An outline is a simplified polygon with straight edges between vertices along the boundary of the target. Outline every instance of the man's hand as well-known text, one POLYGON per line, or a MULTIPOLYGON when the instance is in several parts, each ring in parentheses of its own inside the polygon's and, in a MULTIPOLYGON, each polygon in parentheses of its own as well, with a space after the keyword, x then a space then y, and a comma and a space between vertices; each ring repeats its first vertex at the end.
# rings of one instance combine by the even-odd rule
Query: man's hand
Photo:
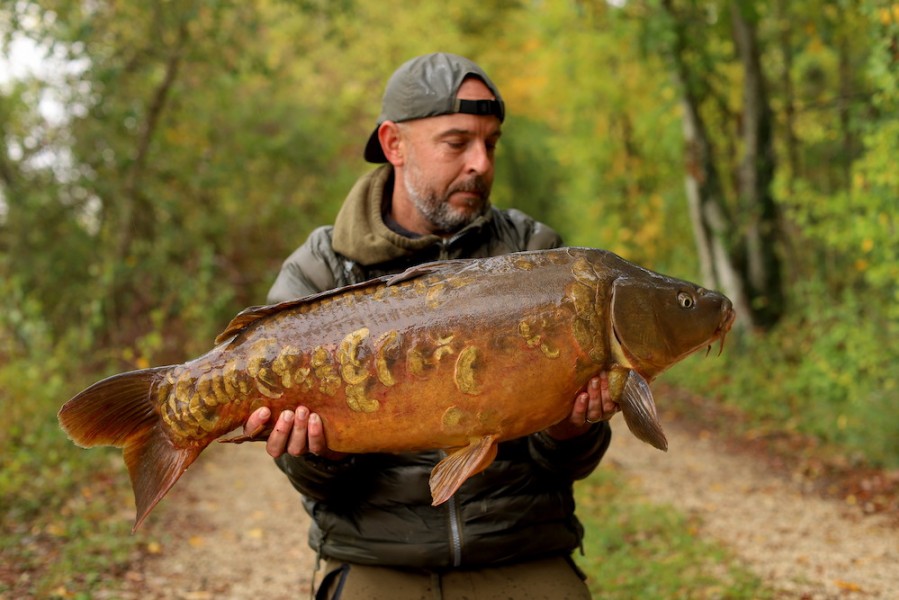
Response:
MULTIPOLYGON (((299 406, 296 411, 286 410, 280 414, 266 442, 266 450, 269 455, 276 458, 286 453, 296 457, 308 452, 329 460, 340 460, 348 455, 328 449, 322 421, 319 415, 309 411, 307 407, 299 406)), ((266 407, 261 407, 252 413, 244 426, 245 434, 264 430, 271 416, 271 410, 266 407)))
POLYGON ((613 402, 609 390, 608 377, 606 372, 603 372, 589 381, 584 391, 579 392, 576 397, 569 417, 546 429, 546 433, 556 440, 566 440, 585 433, 593 423, 609 420, 619 409, 617 403, 613 402))

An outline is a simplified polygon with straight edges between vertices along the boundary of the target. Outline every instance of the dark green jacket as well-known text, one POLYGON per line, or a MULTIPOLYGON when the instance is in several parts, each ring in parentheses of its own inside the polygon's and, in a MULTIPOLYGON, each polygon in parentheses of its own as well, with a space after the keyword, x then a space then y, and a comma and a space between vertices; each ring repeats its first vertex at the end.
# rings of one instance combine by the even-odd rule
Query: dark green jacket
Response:
MULTIPOLYGON (((611 439, 608 424, 600 422, 579 438, 559 443, 541 433, 501 443, 496 461, 482 473, 469 479, 447 503, 432 508, 428 482, 431 469, 445 454, 439 451, 395 455, 381 454, 357 455, 346 461, 331 462, 309 455, 297 458, 285 454, 276 461, 302 495, 304 506, 313 519, 309 543, 324 556, 355 563, 436 569, 517 562, 550 555, 567 555, 580 545, 584 530, 574 514, 573 481, 589 474, 600 461, 611 439)), ((561 239, 552 229, 515 210, 490 209, 489 213, 447 240, 436 236, 405 237, 385 226, 381 211, 393 185, 392 167, 384 166, 363 177, 352 189, 333 226, 318 228, 285 262, 269 294, 269 302, 282 301, 391 273, 431 260, 482 257, 561 246, 561 239)))

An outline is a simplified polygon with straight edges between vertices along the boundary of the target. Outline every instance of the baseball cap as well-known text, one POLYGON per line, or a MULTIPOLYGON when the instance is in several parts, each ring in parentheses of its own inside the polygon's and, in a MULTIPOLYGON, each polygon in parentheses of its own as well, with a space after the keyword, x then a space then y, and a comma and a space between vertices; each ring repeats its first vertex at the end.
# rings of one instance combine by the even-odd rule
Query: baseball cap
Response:
POLYGON ((378 138, 378 129, 384 121, 400 122, 446 114, 459 113, 497 116, 502 123, 505 112, 504 103, 496 87, 483 70, 469 59, 453 54, 440 52, 416 57, 402 64, 388 80, 382 101, 382 109, 375 128, 369 138, 364 151, 364 157, 368 162, 377 163, 387 162, 378 138), (494 96, 496 100, 461 100, 456 97, 459 87, 469 75, 481 79, 494 96))

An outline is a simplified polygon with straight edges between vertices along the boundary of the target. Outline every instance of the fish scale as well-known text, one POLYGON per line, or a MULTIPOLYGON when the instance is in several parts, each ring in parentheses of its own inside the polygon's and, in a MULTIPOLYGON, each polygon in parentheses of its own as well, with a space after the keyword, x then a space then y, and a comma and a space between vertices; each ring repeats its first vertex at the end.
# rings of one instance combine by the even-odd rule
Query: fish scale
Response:
MULTIPOLYGON (((430 483, 434 505, 444 502, 470 477, 491 464, 499 442, 546 429, 569 415, 575 395, 599 372, 608 371, 611 392, 632 432, 652 445, 667 449, 648 383, 662 371, 694 351, 724 337, 735 318, 730 301, 721 294, 642 268, 608 251, 586 248, 563 248, 480 259, 446 261, 417 266, 405 272, 271 306, 251 307, 235 317, 208 353, 182 364, 123 373, 98 382, 68 401, 59 412, 60 423, 74 442, 82 446, 111 445, 123 447, 137 502, 136 528, 208 444, 245 423, 251 412, 264 405, 276 413, 302 405, 321 416, 331 450, 348 453, 389 452, 446 449, 448 454, 433 470, 430 483)), ((252 433, 222 441, 248 441, 252 433)))

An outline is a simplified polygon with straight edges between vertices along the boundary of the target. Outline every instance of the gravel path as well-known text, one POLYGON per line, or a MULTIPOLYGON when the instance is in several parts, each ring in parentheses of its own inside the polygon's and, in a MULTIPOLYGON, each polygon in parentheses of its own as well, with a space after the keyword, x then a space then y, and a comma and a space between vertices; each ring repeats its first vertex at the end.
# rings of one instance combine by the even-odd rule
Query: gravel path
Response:
MULTIPOLYGON (((702 518, 701 535, 726 544, 753 570, 781 593, 780 597, 810 600, 837 598, 880 599, 899 598, 899 530, 882 516, 865 516, 848 505, 801 492, 796 484, 770 473, 761 462, 744 453, 734 454, 709 435, 690 433, 671 422, 665 424, 671 448, 666 455, 636 440, 626 431, 620 418, 615 418, 616 437, 607 459, 626 473, 654 502, 665 503, 702 518)), ((264 596, 273 600, 308 597, 315 558, 304 542, 308 522, 295 493, 258 443, 232 446, 213 445, 145 522, 146 555, 126 577, 136 598, 176 600, 238 599, 264 596)))
POLYGON ((306 540, 309 519, 300 503, 300 497, 265 452, 261 443, 239 445, 213 444, 202 455, 148 518, 140 535, 147 540, 147 553, 142 563, 130 574, 136 598, 158 600, 206 600, 264 598, 271 600, 309 598, 315 558, 306 540))
POLYGON ((700 535, 714 539, 728 546, 758 575, 785 598, 800 598, 804 600, 840 598, 899 599, 899 530, 894 523, 882 515, 864 515, 854 506, 801 491, 801 484, 771 473, 765 462, 747 453, 734 453, 725 448, 722 442, 703 432, 689 432, 673 424, 665 424, 670 451, 662 453, 638 441, 620 425, 608 458, 630 475, 631 482, 641 487, 654 502, 671 504, 684 512, 701 517, 700 535))

